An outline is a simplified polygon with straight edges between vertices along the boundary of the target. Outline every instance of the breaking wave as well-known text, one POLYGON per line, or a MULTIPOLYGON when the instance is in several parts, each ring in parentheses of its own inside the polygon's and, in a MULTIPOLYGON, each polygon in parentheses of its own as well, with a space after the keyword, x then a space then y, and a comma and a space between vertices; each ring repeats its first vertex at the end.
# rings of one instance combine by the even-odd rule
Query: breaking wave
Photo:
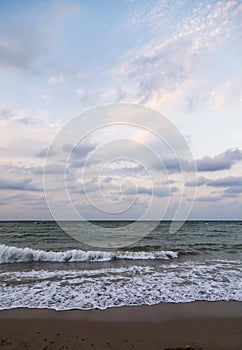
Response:
POLYGON ((61 252, 38 250, 26 247, 27 248, 22 248, 11 246, 4 245, 0 244, 0 264, 16 263, 25 262, 59 262, 63 263, 68 262, 93 262, 91 261, 101 262, 108 261, 116 259, 125 260, 148 260, 178 258, 178 252, 170 251, 158 251, 146 252, 142 251, 138 252, 122 251, 109 252, 105 251, 93 251, 73 250, 69 250, 61 252))

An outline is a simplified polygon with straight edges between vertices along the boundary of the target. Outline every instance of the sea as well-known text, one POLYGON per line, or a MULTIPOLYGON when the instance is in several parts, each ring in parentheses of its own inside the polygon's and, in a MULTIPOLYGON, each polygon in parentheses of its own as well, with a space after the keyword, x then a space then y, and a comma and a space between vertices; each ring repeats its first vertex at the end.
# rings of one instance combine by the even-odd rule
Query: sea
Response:
MULTIPOLYGON (((102 249, 89 247, 76 240, 63 231, 56 222, 49 221, 0 222, 0 310, 23 307, 30 308, 46 308, 58 310, 81 309, 85 310, 136 305, 153 305, 161 303, 183 303, 202 300, 207 301, 242 301, 242 221, 188 221, 176 232, 170 232, 170 221, 161 222, 146 236, 128 246, 115 249, 102 249)), ((113 228, 129 226, 130 222, 103 222, 92 223, 97 226, 113 228)), ((84 236, 89 234, 87 225, 84 221, 77 226, 84 236)), ((150 225, 146 221, 143 225, 150 225)))

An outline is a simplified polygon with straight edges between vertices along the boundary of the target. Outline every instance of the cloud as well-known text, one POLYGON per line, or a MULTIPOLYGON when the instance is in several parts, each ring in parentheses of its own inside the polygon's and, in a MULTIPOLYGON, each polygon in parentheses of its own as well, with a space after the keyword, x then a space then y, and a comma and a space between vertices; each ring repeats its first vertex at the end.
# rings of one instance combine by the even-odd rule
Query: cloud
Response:
POLYGON ((20 124, 24 126, 28 126, 34 125, 43 126, 47 121, 49 114, 50 113, 40 110, 38 110, 34 113, 31 111, 27 109, 17 110, 12 109, 4 105, 0 105, 0 120, 8 122, 8 121, 20 124))
MULTIPOLYGON (((229 149, 224 152, 217 155, 213 157, 206 156, 200 159, 194 160, 197 172, 212 172, 224 170, 229 170, 236 163, 242 160, 242 154, 241 150, 237 149, 229 149)), ((164 158, 162 160, 166 170, 170 173, 178 173, 182 171, 194 171, 194 165, 189 161, 181 159, 171 158, 164 158)), ((159 171, 163 169, 162 161, 157 161, 156 163, 152 164, 153 168, 159 171)), ((198 186, 203 184, 203 177, 199 177, 197 184, 198 186)), ((189 186, 195 186, 197 182, 191 182, 189 186)))
POLYGON ((221 200, 223 198, 220 196, 213 196, 207 195, 209 196, 204 196, 198 197, 197 196, 196 201, 201 202, 217 202, 221 200))
POLYGON ((103 179, 103 183, 106 184, 111 183, 113 179, 111 176, 108 176, 103 179))
MULTIPOLYGON (((63 164, 53 163, 51 164, 49 164, 42 168, 42 173, 46 174, 44 175, 51 174, 56 175, 58 174, 63 175, 65 171, 65 166, 64 168, 63 164)), ((70 175, 69 176, 70 178, 70 175)))
POLYGON ((118 161, 116 162, 115 163, 115 167, 112 167, 105 169, 105 174, 111 176, 113 176, 113 179, 117 178, 121 178, 124 179, 128 177, 135 178, 139 178, 140 176, 144 176, 145 170, 143 166, 138 164, 139 165, 132 166, 128 166, 130 165, 125 166, 122 164, 119 165, 118 161))
POLYGON ((234 176, 227 176, 227 177, 216 179, 208 179, 204 177, 200 177, 196 180, 198 181, 193 181, 186 183, 186 186, 188 186, 192 187, 197 185, 198 186, 203 186, 219 188, 224 188, 222 192, 213 192, 209 195, 196 198, 196 201, 216 201, 221 200, 225 198, 234 198, 239 196, 242 192, 242 176, 238 177, 234 176), (215 194, 219 193, 219 195, 215 194))
POLYGON ((240 177, 233 176, 229 176, 220 179, 212 180, 207 180, 206 186, 218 187, 229 187, 238 186, 242 186, 242 176, 240 177))
POLYGON ((200 177, 195 181, 187 182, 186 185, 187 186, 191 187, 196 186, 201 186, 205 185, 211 187, 227 187, 242 186, 242 176, 238 177, 234 176, 227 176, 227 177, 216 179, 207 179, 204 177, 200 177))
POLYGON ((93 151, 95 150, 96 146, 97 145, 93 144, 86 142, 87 143, 82 143, 74 148, 71 144, 65 144, 63 147, 63 151, 64 151, 70 154, 70 167, 77 168, 81 168, 86 164, 87 167, 88 166, 94 164, 98 161, 97 160, 93 161, 91 160, 86 163, 87 156, 93 151))
POLYGON ((182 171, 193 171, 194 169, 194 164, 191 162, 186 160, 173 158, 165 158, 160 161, 159 160, 153 164, 154 169, 160 171, 161 169, 162 171, 164 167, 166 171, 171 174, 172 173, 179 173, 182 171))
POLYGON ((33 184, 31 179, 19 180, 1 179, 0 180, 0 190, 10 190, 29 191, 42 191, 42 189, 37 186, 34 184, 33 184))
MULTIPOLYGON (((0 132, 1 144, 5 151, 1 159, 1 163, 15 162, 28 163, 30 159, 34 162, 36 162, 36 154, 48 145, 53 137, 61 126, 49 120, 49 112, 39 110, 35 111, 27 109, 23 110, 17 110, 4 107, 2 115, 0 118, 0 124, 1 128, 0 132)), ((36 163, 39 163, 38 159, 36 163)))
MULTIPOLYGON (((230 183, 230 186, 225 189, 221 192, 222 191, 215 191, 209 194, 209 195, 197 197, 196 200, 197 201, 204 201, 217 202, 224 199, 237 198, 242 192, 242 185, 242 181, 238 181, 241 184, 240 186, 235 185, 236 181, 229 182, 225 181, 225 185, 227 185, 230 183)), ((220 182, 218 187, 222 187, 224 186, 220 186, 220 182)), ((207 186, 213 186, 212 184, 210 185, 210 184, 207 186)), ((221 180, 221 184, 223 183, 221 180)))
POLYGON ((206 178, 202 176, 202 177, 197 178, 196 180, 190 181, 186 183, 186 186, 190 187, 194 187, 199 186, 206 185, 207 181, 207 179, 206 178))
POLYGON ((230 149, 220 154, 213 157, 206 156, 201 159, 196 160, 197 170, 197 171, 201 172, 212 171, 227 170, 231 168, 235 163, 242 160, 242 152, 238 149, 230 149))
POLYGON ((94 181, 92 180, 86 183, 77 183, 77 182, 70 184, 68 184, 68 189, 71 190, 72 193, 78 194, 82 194, 94 192, 99 191, 99 189, 100 189, 98 184, 97 181, 94 181))
POLYGON ((45 158, 47 155, 48 152, 48 157, 50 156, 54 156, 56 154, 56 150, 55 152, 52 148, 47 147, 39 151, 36 155, 36 157, 43 158, 45 158))
POLYGON ((242 182, 240 186, 236 186, 230 187, 224 190, 224 193, 227 194, 238 194, 242 193, 242 182))
MULTIPOLYGON (((144 104, 164 111, 170 107, 173 114, 175 104, 179 106, 179 111, 183 107, 187 112, 187 104, 183 102, 188 100, 188 109, 192 111, 206 104, 211 92, 206 86, 214 86, 216 81, 219 95, 220 85, 224 85, 224 81, 216 76, 220 72, 214 68, 217 64, 217 55, 223 54, 223 50, 233 48, 233 40, 237 37, 239 45, 238 29, 241 19, 242 9, 239 2, 233 1, 226 2, 216 1, 209 3, 188 2, 184 1, 178 1, 171 5, 165 1, 152 1, 152 5, 148 2, 143 2, 139 7, 135 6, 133 17, 128 22, 128 27, 133 31, 146 29, 146 36, 151 35, 151 39, 141 47, 125 52, 124 63, 111 70, 111 75, 115 80, 116 84, 109 96, 118 101, 122 99, 144 104)), ((223 70, 225 65, 231 63, 223 60, 223 70)))
POLYGON ((86 196, 82 197, 83 194, 89 195, 90 194, 95 201, 99 202, 100 206, 108 205, 106 201, 108 199, 115 202, 119 202, 121 206, 125 204, 126 201, 130 202, 130 196, 136 196, 136 203, 142 204, 139 200, 142 196, 153 196, 159 198, 170 197, 179 190, 176 187, 154 186, 152 192, 152 188, 147 186, 142 186, 132 187, 116 185, 111 182, 107 184, 103 182, 99 184, 97 180, 93 179, 86 183, 77 183, 68 185, 68 190, 72 193, 71 197, 73 201, 77 201, 76 204, 80 203, 80 200, 85 200, 86 196))
POLYGON ((174 193, 177 192, 177 187, 174 186, 170 187, 164 187, 156 186, 152 189, 151 187, 139 186, 138 185, 137 191, 137 193, 135 189, 131 188, 129 188, 125 189, 124 193, 127 194, 136 194, 147 195, 152 196, 153 195, 157 197, 165 197, 170 196, 174 193))
MULTIPOLYGON (((228 170, 237 162, 242 160, 242 152, 238 149, 231 149, 213 157, 206 156, 201 159, 194 160, 194 163, 190 161, 183 159, 169 158, 161 157, 161 160, 157 159, 152 164, 152 168, 157 171, 161 171, 165 169, 169 174, 176 173, 180 173, 181 171, 185 171, 189 172, 194 171, 194 165, 196 168, 197 172, 213 172, 223 170, 228 170)), ((203 184, 202 176, 198 180, 198 186, 203 184)), ((197 182, 191 182, 189 186, 195 186, 197 182)))
POLYGON ((77 157, 85 158, 91 151, 95 150, 96 146, 97 145, 89 143, 85 142, 87 143, 81 143, 80 145, 74 146, 71 144, 67 144, 63 145, 63 151, 69 153, 74 156, 77 157))

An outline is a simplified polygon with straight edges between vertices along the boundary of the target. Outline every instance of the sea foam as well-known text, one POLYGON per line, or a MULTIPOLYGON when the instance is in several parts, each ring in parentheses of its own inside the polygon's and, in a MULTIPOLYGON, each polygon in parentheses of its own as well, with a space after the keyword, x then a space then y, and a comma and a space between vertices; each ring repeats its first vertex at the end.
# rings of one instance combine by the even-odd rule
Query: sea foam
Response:
POLYGON ((240 282, 241 270, 240 261, 224 261, 218 260, 203 262, 178 262, 178 260, 172 260, 167 264, 157 264, 153 266, 143 266, 131 265, 123 267, 102 267, 91 269, 78 269, 73 270, 68 268, 57 270, 46 270, 16 271, 0 272, 0 290, 1 296, 0 309, 8 309, 21 307, 38 308, 49 308, 58 310, 79 309, 87 310, 96 308, 101 309, 112 307, 135 305, 153 305, 162 302, 182 303, 198 300, 214 301, 225 300, 233 300, 242 301, 240 282))

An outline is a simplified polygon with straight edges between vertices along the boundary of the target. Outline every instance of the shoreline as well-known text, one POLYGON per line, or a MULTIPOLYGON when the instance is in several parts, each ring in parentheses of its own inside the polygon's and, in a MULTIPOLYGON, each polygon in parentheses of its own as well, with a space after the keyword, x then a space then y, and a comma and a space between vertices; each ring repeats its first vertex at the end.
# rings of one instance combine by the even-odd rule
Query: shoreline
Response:
POLYGON ((186 303, 163 303, 151 306, 126 306, 111 308, 104 310, 76 310, 56 311, 52 309, 29 309, 23 308, 4 310, 0 311, 0 349, 43 349, 47 350, 66 349, 95 349, 99 350, 108 349, 120 350, 125 349, 161 349, 175 349, 179 347, 198 349, 239 350, 242 346, 242 302, 232 301, 207 302, 201 301, 186 303))

